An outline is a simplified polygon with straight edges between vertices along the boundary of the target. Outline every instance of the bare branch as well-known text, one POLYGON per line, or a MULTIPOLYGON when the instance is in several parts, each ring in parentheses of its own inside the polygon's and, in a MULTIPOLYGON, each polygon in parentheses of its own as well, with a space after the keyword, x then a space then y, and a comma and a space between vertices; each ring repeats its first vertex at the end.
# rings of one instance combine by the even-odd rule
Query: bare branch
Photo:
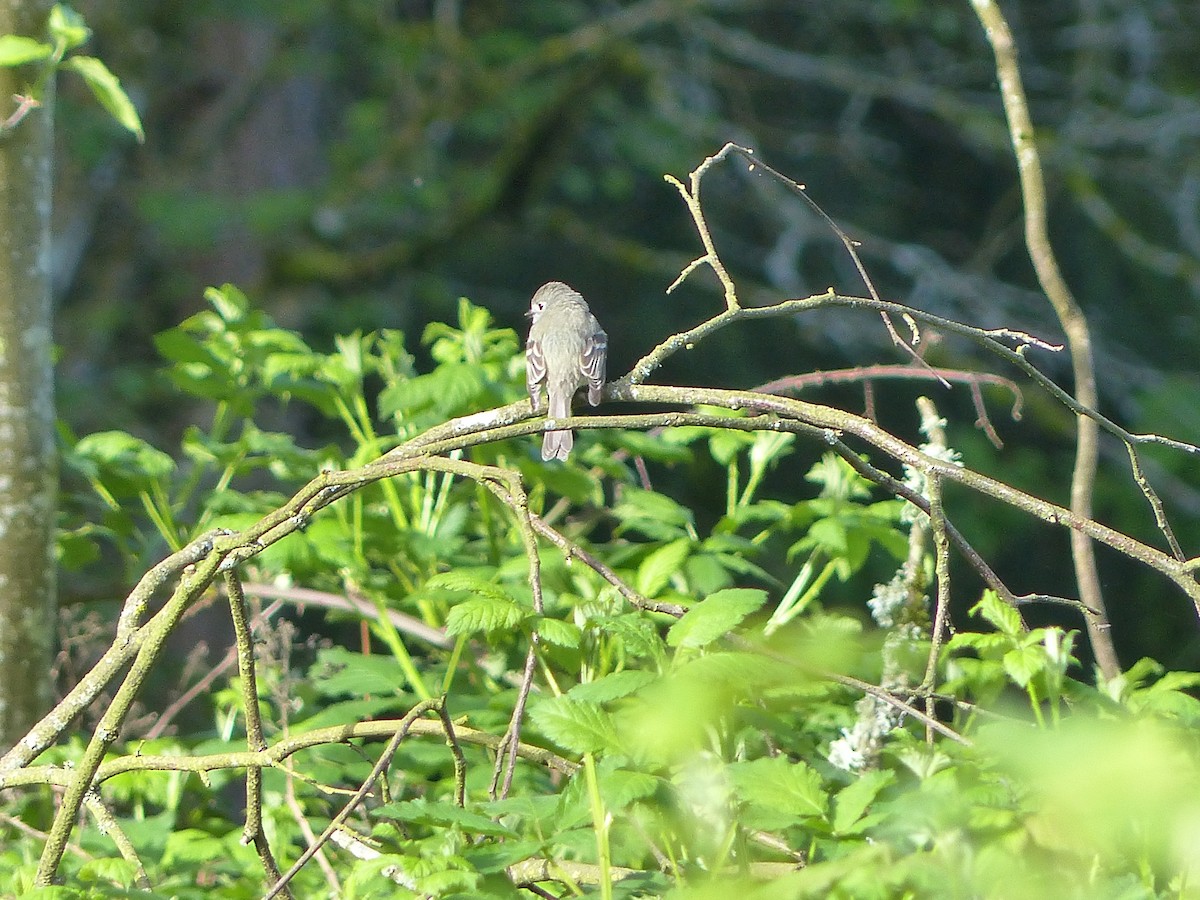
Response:
MULTIPOLYGON (((1070 350, 1076 395, 1081 405, 1093 410, 1099 407, 1090 331, 1086 318, 1061 274, 1049 237, 1045 187, 1034 131, 1023 86, 1013 36, 996 0, 971 0, 994 52, 995 65, 1017 166, 1025 210, 1025 239, 1037 277, 1065 332, 1070 350)), ((1117 677, 1120 667, 1110 631, 1092 545, 1086 533, 1072 530, 1071 542, 1076 578, 1083 602, 1101 614, 1087 620, 1088 632, 1098 665, 1106 678, 1117 677)), ((1095 419, 1081 414, 1077 419, 1077 445, 1071 488, 1071 509, 1078 517, 1091 518, 1098 457, 1098 428, 1095 419)))

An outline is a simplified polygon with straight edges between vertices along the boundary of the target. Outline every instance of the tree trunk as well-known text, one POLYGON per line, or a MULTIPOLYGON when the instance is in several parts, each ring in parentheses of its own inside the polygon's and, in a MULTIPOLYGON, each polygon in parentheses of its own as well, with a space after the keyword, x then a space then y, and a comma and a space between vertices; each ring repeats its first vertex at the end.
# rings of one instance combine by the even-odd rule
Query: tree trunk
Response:
MULTIPOLYGON (((41 98, 42 103, 0 139, 0 750, 12 746, 49 707, 51 694, 49 674, 56 617, 54 535, 56 479, 53 379, 51 359, 50 234, 53 82, 50 78, 41 98)), ((39 0, 21 0, 0 5, 0 33, 43 38, 50 3, 39 0)), ((6 118, 14 108, 13 95, 26 93, 33 74, 31 67, 0 68, 0 105, 6 118)))

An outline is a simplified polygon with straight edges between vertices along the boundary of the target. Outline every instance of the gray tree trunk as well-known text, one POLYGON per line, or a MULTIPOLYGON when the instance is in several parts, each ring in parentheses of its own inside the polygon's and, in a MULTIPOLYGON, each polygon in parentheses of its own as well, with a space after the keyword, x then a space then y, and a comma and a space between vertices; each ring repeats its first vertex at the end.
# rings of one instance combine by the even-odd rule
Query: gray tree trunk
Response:
MULTIPOLYGON (((50 235, 53 79, 45 88, 41 107, 33 110, 11 131, 0 137, 0 750, 9 748, 47 711, 51 695, 49 674, 56 618, 54 536, 57 477, 55 447, 53 377, 51 356, 50 235)), ((0 33, 42 37, 50 4, 44 0, 13 0, 0 5, 0 33)), ((12 95, 25 93, 33 76, 30 65, 17 68, 0 68, 0 108, 6 118, 15 107, 12 95)))

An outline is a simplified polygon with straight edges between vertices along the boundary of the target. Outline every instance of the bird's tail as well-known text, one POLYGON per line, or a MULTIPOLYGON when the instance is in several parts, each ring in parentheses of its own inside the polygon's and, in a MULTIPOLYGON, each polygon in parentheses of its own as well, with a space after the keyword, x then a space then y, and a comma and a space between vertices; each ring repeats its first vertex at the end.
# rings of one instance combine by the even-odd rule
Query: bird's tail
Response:
MULTIPOLYGON (((542 450, 542 460, 566 460, 573 445, 573 432, 568 430, 545 431, 542 450)), ((565 391, 551 389, 548 385, 548 418, 564 418, 570 416, 571 393, 565 391)))

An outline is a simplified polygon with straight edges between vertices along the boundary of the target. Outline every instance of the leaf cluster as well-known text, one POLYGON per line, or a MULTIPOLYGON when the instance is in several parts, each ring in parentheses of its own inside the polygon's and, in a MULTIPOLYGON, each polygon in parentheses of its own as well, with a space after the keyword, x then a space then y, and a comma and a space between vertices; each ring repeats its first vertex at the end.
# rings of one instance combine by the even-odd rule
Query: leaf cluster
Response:
MULTIPOLYGON (((29 99, 34 106, 40 103, 47 83, 57 71, 72 72, 82 78, 96 99, 118 124, 136 136, 139 142, 144 141, 144 132, 137 110, 117 78, 101 59, 81 54, 66 55, 90 40, 91 31, 80 14, 66 4, 54 4, 47 19, 45 40, 14 34, 0 35, 0 67, 14 67, 37 64, 36 80, 29 90, 29 99)), ((19 116, 4 123, 1 133, 17 126, 19 116)))
MULTIPOLYGON (((1075 635, 1057 628, 1026 630, 1012 609, 987 592, 976 607, 980 630, 961 629, 938 654, 939 694, 927 699, 957 740, 935 739, 918 720, 920 671, 884 692, 901 710, 872 764, 854 771, 836 766, 830 748, 863 718, 861 684, 876 682, 887 634, 824 602, 830 578, 868 595, 865 562, 903 563, 912 522, 841 460, 825 458, 809 471, 810 497, 788 505, 762 493, 766 472, 794 465, 792 439, 694 427, 667 429, 654 446, 664 466, 703 454, 726 472, 727 509, 705 530, 690 509, 642 482, 630 455, 650 446, 641 434, 581 433, 575 456, 561 468, 542 464, 525 438, 466 449, 469 462, 515 468, 532 487, 528 510, 578 553, 551 542, 538 549, 539 603, 519 517, 478 482, 444 472, 410 472, 357 490, 242 566, 247 582, 352 599, 367 636, 354 646, 298 637, 291 621, 257 619, 257 701, 267 743, 402 715, 420 701, 442 696, 457 733, 419 732, 401 742, 383 785, 326 846, 328 872, 308 864, 290 885, 296 897, 338 890, 341 896, 486 897, 573 896, 702 898, 732 890, 759 897, 1185 896, 1195 861, 1186 837, 1197 817, 1196 677, 1142 662, 1118 681, 1091 686, 1072 655, 1075 635), (526 708, 510 784, 498 783, 515 709, 526 708), (791 585, 772 574, 778 559, 805 561, 791 585), (529 658, 537 675, 526 698, 520 674, 529 658)), ((273 510, 316 469, 358 466, 439 421, 520 397, 524 385, 515 335, 464 299, 456 323, 431 326, 423 336, 435 365, 421 372, 398 332, 349 335, 324 354, 273 323, 232 286, 208 292, 211 308, 159 337, 167 376, 189 402, 209 404, 210 423, 186 431, 179 460, 121 431, 65 439, 67 463, 80 480, 61 542, 65 560, 116 553, 134 570, 160 547, 177 548, 205 529, 237 529, 273 510), (296 403, 329 425, 330 444, 306 449, 260 420, 296 403)), ((99 787, 153 888, 140 896, 257 896, 262 863, 241 838, 242 809, 222 798, 245 777, 237 764, 171 772, 132 765, 99 787)), ((379 744, 358 738, 311 745, 262 770, 264 831, 281 862, 296 857, 371 770, 379 744)), ((85 826, 62 869, 69 886, 31 891, 37 841, 3 824, 4 889, 39 897, 120 896, 141 882, 137 864, 115 855, 103 826, 85 826)), ((233 671, 210 692, 207 726, 115 747, 117 757, 206 759, 245 750, 244 681, 233 671)), ((26 790, 5 803, 7 814, 44 829, 53 806, 47 794, 26 790)), ((48 751, 42 762, 69 766, 83 748, 75 741, 48 751)))

